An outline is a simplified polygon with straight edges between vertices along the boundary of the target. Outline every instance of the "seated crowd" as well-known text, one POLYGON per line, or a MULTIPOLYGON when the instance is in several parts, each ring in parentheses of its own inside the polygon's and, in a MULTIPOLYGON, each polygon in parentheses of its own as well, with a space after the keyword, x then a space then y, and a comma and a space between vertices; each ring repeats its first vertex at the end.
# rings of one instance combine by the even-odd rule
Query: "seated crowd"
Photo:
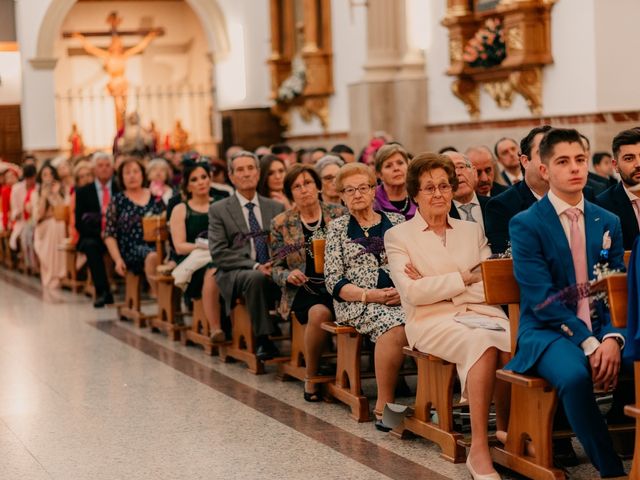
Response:
MULTIPOLYGON (((547 125, 534 128, 523 139, 500 138, 492 149, 481 145, 468 148, 464 154, 453 148, 414 155, 382 134, 376 134, 358 156, 346 145, 295 151, 285 143, 248 152, 239 146, 228 149, 225 160, 170 152, 156 157, 98 153, 74 161, 58 158, 36 167, 35 159, 27 156, 21 166, 0 162, 0 229, 28 271, 39 271, 44 289, 56 289, 66 272, 61 244, 72 242, 89 271, 95 288, 95 308, 114 303, 105 256, 107 252, 118 276, 131 272, 146 277, 152 298, 157 295, 157 267, 164 262, 175 266, 174 276, 187 301, 201 299, 214 344, 226 342, 223 320, 241 299, 250 315, 258 360, 268 360, 281 354, 274 340, 280 319, 292 319, 306 326, 304 336, 305 373, 308 380, 326 371, 322 356, 329 339, 322 325, 329 322, 350 326, 375 344, 376 429, 389 431, 381 417, 386 404, 393 401, 406 346, 456 365, 462 399, 469 404, 472 441, 466 465, 474 479, 498 479, 489 451, 488 429, 490 407, 495 405, 497 438, 505 440, 509 415, 509 386, 494 374, 500 368, 541 376, 556 388, 561 407, 555 421, 568 423, 603 478, 624 475, 622 464, 613 447, 606 424, 622 419, 622 406, 633 401, 633 385, 618 385, 607 420, 600 414, 593 393, 595 386, 610 390, 617 385, 619 374, 632 368, 621 356, 625 333, 612 327, 604 307, 582 298, 572 304, 545 300, 562 289, 593 278, 592 268, 605 248, 611 267, 624 269, 623 252, 631 249, 640 231, 640 128, 622 131, 612 141, 612 153, 595 152, 589 173, 590 141, 576 130, 555 129, 547 125), (512 359, 509 320, 500 307, 486 305, 479 265, 493 254, 511 255, 522 298, 516 352, 512 359), (155 246, 144 241, 142 218, 164 215, 171 235, 168 258, 159 258, 155 246), (324 243, 322 255, 315 247, 324 243)), ((317 383, 307 381, 303 399, 314 403, 322 399, 317 383)))

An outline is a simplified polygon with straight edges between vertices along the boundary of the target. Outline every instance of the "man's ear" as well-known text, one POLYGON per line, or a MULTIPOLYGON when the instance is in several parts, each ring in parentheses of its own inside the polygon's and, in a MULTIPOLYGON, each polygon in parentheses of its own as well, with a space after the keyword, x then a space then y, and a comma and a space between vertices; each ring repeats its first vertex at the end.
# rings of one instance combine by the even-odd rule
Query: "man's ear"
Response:
POLYGON ((616 159, 614 158, 612 158, 612 164, 614 168, 617 173, 620 173, 618 166, 618 163, 616 159))
POLYGON ((519 159, 520 161, 521 166, 525 169, 527 168, 530 161, 527 155, 521 154, 519 159))
POLYGON ((541 162, 539 168, 540 166, 540 172, 541 176, 545 181, 549 182, 549 170, 548 165, 545 164, 541 162))

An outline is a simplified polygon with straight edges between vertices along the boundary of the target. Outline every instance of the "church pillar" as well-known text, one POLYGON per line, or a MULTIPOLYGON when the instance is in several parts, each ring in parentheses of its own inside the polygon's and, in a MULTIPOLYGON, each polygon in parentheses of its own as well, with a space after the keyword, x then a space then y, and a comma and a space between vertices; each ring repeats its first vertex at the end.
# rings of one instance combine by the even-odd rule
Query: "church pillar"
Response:
POLYGON ((21 108, 21 120, 23 143, 23 149, 27 151, 52 151, 58 149, 55 97, 55 87, 54 70, 57 59, 45 59, 39 58, 23 62, 23 93, 21 108))
POLYGON ((391 2, 384 0, 369 0, 367 14, 367 59, 364 67, 365 73, 362 81, 349 86, 351 139, 354 145, 365 145, 373 133, 380 130, 386 131, 410 150, 417 151, 424 149, 424 126, 426 122, 426 79, 423 53, 415 44, 410 35, 408 17, 413 14, 413 0, 399 0, 391 2))

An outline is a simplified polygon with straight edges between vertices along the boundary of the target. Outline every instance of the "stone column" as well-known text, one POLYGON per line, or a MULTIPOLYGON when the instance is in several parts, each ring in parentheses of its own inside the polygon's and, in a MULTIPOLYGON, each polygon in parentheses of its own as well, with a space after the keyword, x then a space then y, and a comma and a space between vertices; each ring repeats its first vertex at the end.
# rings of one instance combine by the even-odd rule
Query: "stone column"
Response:
POLYGON ((368 142, 373 132, 380 130, 386 131, 410 150, 419 151, 424 148, 424 127, 426 123, 426 81, 423 55, 408 38, 407 15, 411 14, 411 0, 369 0, 367 14, 367 59, 364 66, 365 74, 363 80, 349 87, 350 109, 351 141, 355 147, 359 148, 368 142))

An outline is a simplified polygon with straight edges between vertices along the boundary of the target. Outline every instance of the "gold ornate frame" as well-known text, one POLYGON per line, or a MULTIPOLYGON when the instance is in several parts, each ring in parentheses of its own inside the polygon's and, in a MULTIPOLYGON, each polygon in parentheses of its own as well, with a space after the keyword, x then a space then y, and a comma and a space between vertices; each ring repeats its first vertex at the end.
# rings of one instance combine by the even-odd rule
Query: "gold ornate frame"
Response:
POLYGON ((512 104, 514 92, 524 96, 532 115, 542 114, 542 67, 553 62, 551 51, 550 12, 556 0, 499 0, 494 7, 478 10, 479 0, 447 0, 447 14, 442 23, 449 31, 449 53, 450 65, 446 74, 457 77, 452 84, 452 91, 465 105, 471 117, 476 120, 480 115, 479 98, 479 88, 481 84, 500 108, 509 108, 512 104), (464 47, 488 17, 496 17, 502 20, 504 41, 506 46, 506 57, 499 66, 485 68, 472 67, 463 60, 464 47))

